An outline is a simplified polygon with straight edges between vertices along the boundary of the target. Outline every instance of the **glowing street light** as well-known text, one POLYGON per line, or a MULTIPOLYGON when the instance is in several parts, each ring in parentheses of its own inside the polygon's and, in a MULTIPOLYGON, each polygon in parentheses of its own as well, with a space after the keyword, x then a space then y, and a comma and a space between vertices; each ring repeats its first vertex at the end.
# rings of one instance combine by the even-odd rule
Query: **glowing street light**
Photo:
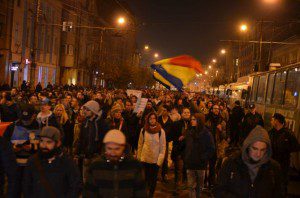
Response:
POLYGON ((215 63, 218 61, 215 59, 213 59, 212 62, 215 63))
POLYGON ((145 50, 149 50, 149 46, 147 45, 145 45, 144 48, 145 50))
POLYGON ((119 17, 117 21, 119 25, 121 25, 125 24, 126 21, 124 17, 119 17))
POLYGON ((247 25, 246 24, 242 24, 240 27, 240 31, 242 32, 246 32, 248 29, 247 25))
POLYGON ((212 69, 212 66, 210 64, 208 68, 211 69, 212 69))
POLYGON ((155 58, 158 58, 159 56, 158 52, 157 54, 156 52, 154 55, 155 58))
POLYGON ((205 75, 209 74, 207 73, 209 72, 205 70, 205 75))
POLYGON ((226 54, 226 50, 224 49, 223 48, 220 52, 222 53, 220 54, 224 54, 222 55, 226 54))

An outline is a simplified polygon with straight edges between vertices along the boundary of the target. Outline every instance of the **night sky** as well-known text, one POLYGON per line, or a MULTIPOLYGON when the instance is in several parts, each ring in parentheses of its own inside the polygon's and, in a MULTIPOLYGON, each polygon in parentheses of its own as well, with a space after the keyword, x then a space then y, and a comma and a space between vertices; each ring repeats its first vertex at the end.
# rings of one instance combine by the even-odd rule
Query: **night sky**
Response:
POLYGON ((218 56, 219 52, 223 45, 220 39, 236 39, 240 36, 238 30, 238 25, 244 21, 250 23, 258 19, 264 18, 264 20, 288 20, 293 19, 300 14, 299 7, 300 1, 296 0, 280 0, 290 2, 282 2, 276 6, 270 6, 266 7, 260 0, 126 0, 137 18, 139 24, 138 37, 138 44, 141 50, 146 43, 155 51, 159 53, 164 58, 184 54, 188 54, 195 57, 205 64, 213 58, 218 56))

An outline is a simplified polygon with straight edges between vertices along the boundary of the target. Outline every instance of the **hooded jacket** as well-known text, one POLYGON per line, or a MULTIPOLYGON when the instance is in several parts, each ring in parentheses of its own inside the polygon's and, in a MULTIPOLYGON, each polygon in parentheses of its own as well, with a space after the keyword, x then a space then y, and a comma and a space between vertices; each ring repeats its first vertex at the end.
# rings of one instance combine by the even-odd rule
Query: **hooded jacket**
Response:
POLYGON ((216 187, 214 192, 216 197, 237 197, 260 198, 268 197, 277 198, 284 197, 284 189, 283 185, 282 174, 280 166, 277 162, 271 159, 271 149, 270 140, 267 133, 265 129, 260 126, 258 126, 253 129, 245 140, 242 147, 241 152, 231 157, 223 164, 218 177, 218 183, 216 187), (251 145, 258 141, 265 142, 267 145, 267 150, 265 155, 259 162, 255 163, 251 162, 248 154, 248 150, 251 145))

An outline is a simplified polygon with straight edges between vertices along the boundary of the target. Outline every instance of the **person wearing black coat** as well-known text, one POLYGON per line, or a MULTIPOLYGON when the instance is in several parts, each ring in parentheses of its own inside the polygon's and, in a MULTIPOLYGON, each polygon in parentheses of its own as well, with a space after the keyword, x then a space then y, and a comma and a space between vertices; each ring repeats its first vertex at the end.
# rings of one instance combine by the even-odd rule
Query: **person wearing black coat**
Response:
POLYGON ((40 135, 39 150, 36 154, 29 158, 28 162, 23 179, 23 192, 24 198, 35 198, 48 197, 67 198, 72 197, 76 198, 79 197, 82 187, 82 182, 79 171, 76 165, 73 160, 63 153, 62 153, 60 148, 62 143, 61 142, 62 137, 60 131, 56 128, 52 126, 47 126, 42 129, 40 135))
POLYGON ((140 129, 139 123, 141 115, 141 114, 138 115, 137 113, 133 112, 133 105, 131 101, 129 100, 128 99, 125 103, 125 108, 123 112, 122 111, 122 116, 127 124, 127 128, 128 130, 131 134, 130 139, 127 140, 128 144, 130 144, 132 147, 132 151, 136 151, 137 149, 138 142, 140 129))
MULTIPOLYGON (((191 123, 189 128, 185 137, 185 151, 184 158, 185 168, 187 169, 187 173, 188 185, 190 192, 190 196, 191 198, 195 197, 199 198, 201 194, 201 191, 204 186, 205 173, 209 160, 213 155, 215 151, 214 139, 209 131, 204 125, 203 121, 201 119, 201 114, 195 114, 191 116, 191 123)), ((204 121, 204 114, 203 119, 204 121)))
POLYGON ((188 108, 184 108, 181 115, 181 120, 177 121, 173 123, 172 130, 170 134, 171 139, 169 140, 173 141, 173 146, 171 154, 171 159, 173 160, 175 169, 175 182, 176 188, 180 187, 182 183, 183 183, 186 176, 186 172, 184 169, 184 161, 183 163, 184 155, 184 140, 189 124, 190 120, 190 116, 191 114, 189 109, 188 108))
POLYGON ((4 122, 13 122, 17 120, 18 120, 18 114, 19 112, 17 103, 14 102, 10 94, 7 94, 5 97, 6 103, 1 105, 0 106, 0 111, 1 121, 4 122))
POLYGON ((245 114, 244 113, 244 109, 241 107, 240 102, 241 101, 235 101, 235 105, 232 110, 229 117, 229 121, 230 137, 230 142, 232 145, 236 145, 239 141, 240 139, 240 135, 242 128, 242 122, 245 114))
POLYGON ((105 135, 109 129, 109 126, 105 120, 102 116, 99 105, 96 101, 92 100, 83 105, 83 112, 85 119, 81 126, 80 130, 79 139, 77 145, 75 145, 75 154, 79 156, 83 160, 84 164, 79 166, 82 170, 83 176, 84 181, 86 181, 86 174, 87 168, 91 162, 92 158, 97 155, 101 154, 102 145, 103 139, 105 135))
POLYGON ((40 82, 36 85, 35 92, 37 92, 38 93, 42 91, 42 86, 40 82))
POLYGON ((244 197, 251 198, 264 198, 268 197, 277 198, 284 198, 284 188, 282 176, 282 171, 279 164, 271 158, 272 151, 271 150, 271 142, 268 134, 266 130, 260 126, 256 126, 250 133, 243 143, 243 145, 240 153, 232 156, 224 162, 219 174, 217 186, 215 187, 214 192, 216 198, 221 198, 225 197, 236 198, 244 197))
POLYGON ((17 177, 16 172, 17 167, 16 162, 15 156, 13 152, 12 146, 5 138, 1 137, 0 138, 0 197, 5 197, 4 192, 4 186, 5 182, 4 177, 6 174, 8 183, 7 196, 9 198, 13 198, 17 197, 15 188, 16 184, 17 177))
POLYGON ((168 171, 168 167, 169 149, 169 143, 171 140, 170 134, 172 129, 173 123, 173 122, 170 117, 169 114, 171 110, 168 105, 163 105, 161 109, 162 111, 162 115, 158 117, 158 121, 160 125, 161 125, 165 132, 166 138, 166 147, 165 158, 162 167, 161 175, 162 177, 162 181, 166 183, 167 181, 166 174, 167 176, 168 171))
POLYGON ((259 125, 263 127, 264 127, 264 122, 262 116, 262 115, 257 112, 254 104, 250 104, 249 107, 249 112, 244 116, 243 123, 242 122, 243 130, 241 134, 240 132, 241 137, 240 141, 243 142, 243 140, 247 137, 251 130, 255 128, 258 124, 259 125))
POLYGON ((280 164, 283 171, 284 183, 286 191, 287 189, 288 181, 289 179, 288 174, 290 166, 290 157, 291 153, 300 151, 300 145, 292 131, 285 127, 286 121, 285 122, 285 118, 282 114, 276 113, 275 113, 272 118, 271 124, 272 122, 273 127, 269 132, 270 140, 271 138, 272 150, 273 153, 272 158, 275 160, 280 164))

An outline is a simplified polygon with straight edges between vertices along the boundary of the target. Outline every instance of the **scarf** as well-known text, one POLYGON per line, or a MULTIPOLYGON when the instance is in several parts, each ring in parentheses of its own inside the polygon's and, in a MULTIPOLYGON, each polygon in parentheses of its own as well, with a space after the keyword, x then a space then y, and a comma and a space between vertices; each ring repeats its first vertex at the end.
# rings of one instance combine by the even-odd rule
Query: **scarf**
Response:
POLYGON ((160 132, 161 130, 161 126, 157 121, 156 124, 153 126, 152 126, 147 123, 145 125, 145 130, 151 134, 155 134, 160 132))

